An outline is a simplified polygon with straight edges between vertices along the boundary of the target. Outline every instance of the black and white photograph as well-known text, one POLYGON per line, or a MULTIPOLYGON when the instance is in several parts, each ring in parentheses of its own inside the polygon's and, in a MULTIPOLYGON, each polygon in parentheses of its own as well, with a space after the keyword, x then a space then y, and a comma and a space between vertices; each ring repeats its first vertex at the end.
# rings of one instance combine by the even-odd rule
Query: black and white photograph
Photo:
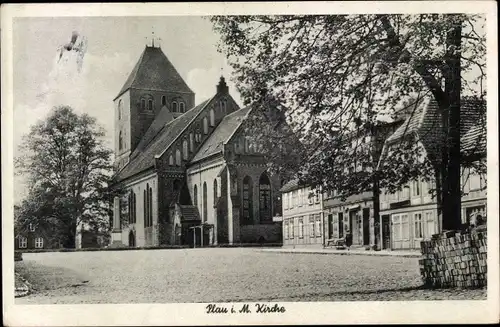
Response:
POLYGON ((8 326, 56 325, 287 324, 498 322, 498 107, 496 3, 488 1, 373 2, 215 3, 70 4, 2 5, 2 227, 4 324, 8 326))

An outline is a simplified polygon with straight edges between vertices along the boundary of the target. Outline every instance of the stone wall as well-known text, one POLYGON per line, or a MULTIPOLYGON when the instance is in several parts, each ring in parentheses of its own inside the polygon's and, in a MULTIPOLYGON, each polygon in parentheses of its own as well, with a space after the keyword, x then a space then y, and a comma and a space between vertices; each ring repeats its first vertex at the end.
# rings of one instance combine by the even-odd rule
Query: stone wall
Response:
POLYGON ((438 288, 455 287, 465 288, 484 287, 487 283, 487 234, 485 230, 480 232, 464 233, 444 232, 446 233, 434 235, 430 241, 421 241, 421 250, 423 257, 420 261, 419 259, 421 275, 426 286, 438 288))

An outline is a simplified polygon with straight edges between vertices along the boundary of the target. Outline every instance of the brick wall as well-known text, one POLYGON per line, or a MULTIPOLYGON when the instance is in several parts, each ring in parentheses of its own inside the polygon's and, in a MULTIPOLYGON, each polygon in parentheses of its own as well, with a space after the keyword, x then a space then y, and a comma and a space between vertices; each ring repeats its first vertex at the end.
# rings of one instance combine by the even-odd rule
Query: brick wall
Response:
POLYGON ((484 232, 458 233, 446 232, 442 234, 434 235, 430 241, 421 241, 421 250, 423 257, 420 261, 419 259, 421 275, 426 286, 438 288, 454 287, 469 288, 486 286, 487 282, 487 234, 485 230, 484 232))

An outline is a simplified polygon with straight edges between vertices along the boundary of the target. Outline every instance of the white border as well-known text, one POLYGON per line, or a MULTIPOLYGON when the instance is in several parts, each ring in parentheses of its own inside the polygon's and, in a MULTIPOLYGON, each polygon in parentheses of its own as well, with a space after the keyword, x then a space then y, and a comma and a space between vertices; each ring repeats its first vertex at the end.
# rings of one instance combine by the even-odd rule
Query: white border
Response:
POLYGON ((492 1, 391 1, 387 2, 334 2, 224 3, 176 3, 162 4, 156 3, 116 4, 56 4, 2 5, 1 11, 2 99, 2 191, 3 281, 3 309, 5 325, 42 326, 89 325, 195 325, 240 324, 341 324, 368 323, 468 323, 497 322, 499 318, 498 232, 499 228, 498 212, 498 121, 497 30, 496 3, 492 1), (485 13, 487 17, 488 69, 488 144, 488 218, 489 231, 488 244, 488 301, 429 301, 407 302, 323 302, 279 303, 287 308, 285 314, 205 315, 205 304, 166 304, 92 305, 15 305, 13 301, 13 197, 13 165, 12 84, 12 17, 113 16, 155 16, 178 15, 240 14, 357 13, 418 13, 422 12, 457 13, 485 13))

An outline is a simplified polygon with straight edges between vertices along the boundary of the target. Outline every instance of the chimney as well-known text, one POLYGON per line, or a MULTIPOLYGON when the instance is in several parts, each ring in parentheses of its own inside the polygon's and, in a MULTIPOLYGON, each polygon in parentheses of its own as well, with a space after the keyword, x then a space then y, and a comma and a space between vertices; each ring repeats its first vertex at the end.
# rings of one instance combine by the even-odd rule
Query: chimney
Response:
POLYGON ((222 94, 227 94, 228 92, 228 87, 223 76, 221 76, 220 79, 219 84, 217 86, 217 94, 221 93, 222 94))

